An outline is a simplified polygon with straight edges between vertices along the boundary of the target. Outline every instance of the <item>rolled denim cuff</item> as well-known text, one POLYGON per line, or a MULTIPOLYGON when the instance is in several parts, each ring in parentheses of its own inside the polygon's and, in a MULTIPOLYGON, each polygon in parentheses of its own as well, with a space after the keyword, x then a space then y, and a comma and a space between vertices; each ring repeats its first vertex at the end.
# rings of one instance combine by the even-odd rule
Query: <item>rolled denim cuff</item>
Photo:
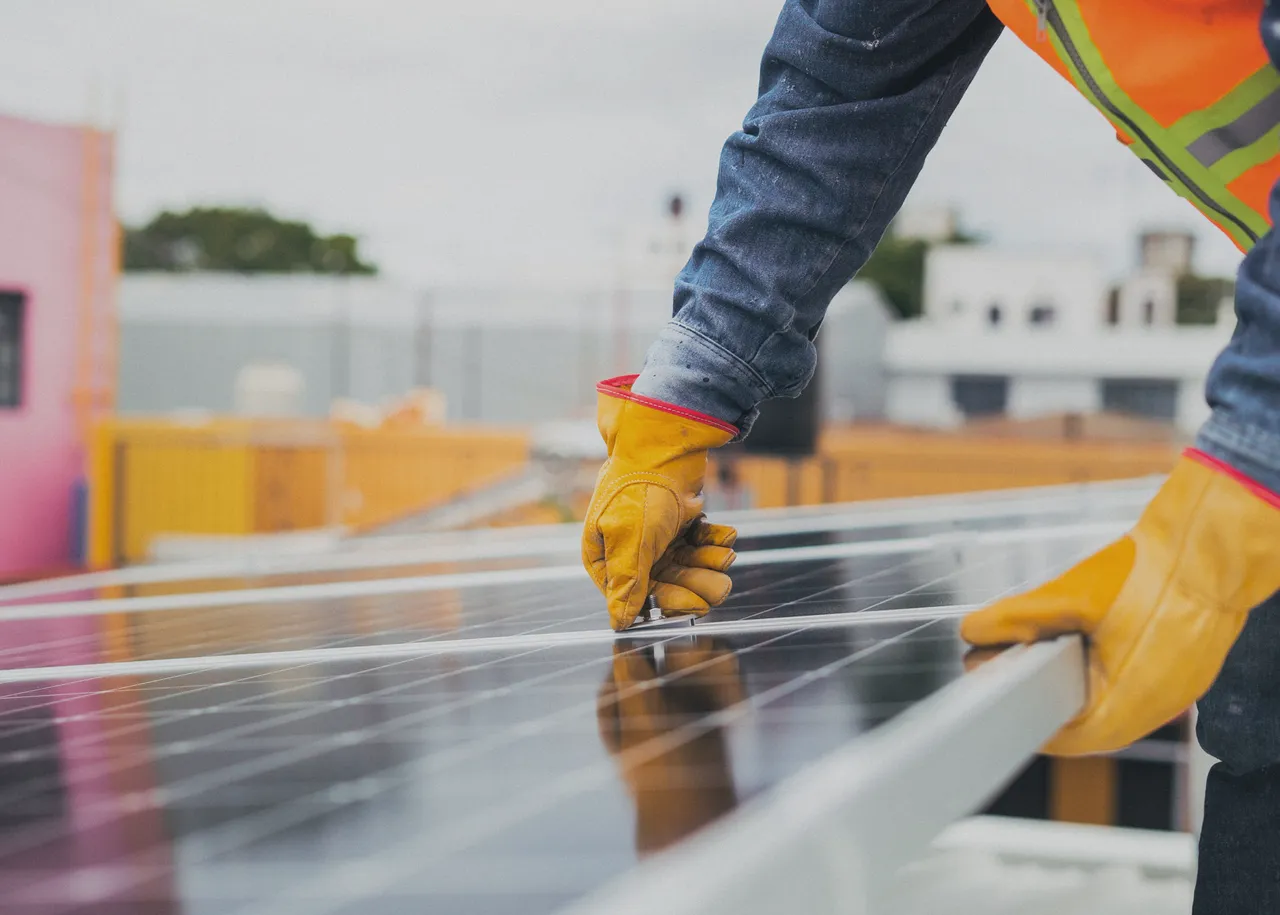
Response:
POLYGON ((744 439, 758 415, 758 404, 770 396, 767 385, 746 361, 694 330, 672 319, 648 352, 643 370, 631 389, 635 393, 704 413, 738 427, 740 433, 733 441, 744 439))
POLYGON ((1267 431, 1241 424, 1229 418, 1220 411, 1215 411, 1198 433, 1196 444, 1197 449, 1225 463, 1235 470, 1274 493, 1280 493, 1280 437, 1267 431))

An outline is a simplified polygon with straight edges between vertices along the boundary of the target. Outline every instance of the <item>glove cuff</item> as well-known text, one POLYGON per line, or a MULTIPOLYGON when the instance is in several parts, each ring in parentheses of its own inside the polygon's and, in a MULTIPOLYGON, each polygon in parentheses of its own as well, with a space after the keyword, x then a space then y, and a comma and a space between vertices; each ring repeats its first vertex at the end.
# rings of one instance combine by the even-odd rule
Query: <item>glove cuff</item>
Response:
POLYGON ((1220 459, 1195 448, 1188 448, 1183 453, 1183 457, 1200 464, 1205 467, 1231 478, 1257 497, 1275 508, 1280 509, 1280 495, 1265 487, 1255 480, 1220 459))
POLYGON ((715 417, 671 403, 633 393, 631 389, 639 375, 631 374, 607 379, 598 383, 596 387, 599 394, 638 404, 708 426, 736 437, 739 432, 738 427, 715 417))

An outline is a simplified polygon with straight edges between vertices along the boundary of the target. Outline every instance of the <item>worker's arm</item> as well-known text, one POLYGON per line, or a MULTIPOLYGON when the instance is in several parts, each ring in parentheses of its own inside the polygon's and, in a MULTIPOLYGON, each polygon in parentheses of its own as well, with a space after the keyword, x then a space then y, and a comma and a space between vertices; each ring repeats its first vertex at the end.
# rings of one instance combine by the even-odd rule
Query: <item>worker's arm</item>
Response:
MULTIPOLYGON (((1112 751, 1140 738, 1184 711, 1213 684, 1253 609, 1280 591, 1280 408, 1280 236, 1273 228, 1248 252, 1237 276, 1237 330, 1208 378, 1208 398, 1213 414, 1199 434, 1197 448, 1185 454, 1131 532, 1040 588, 998 602, 965 618, 960 631, 969 642, 984 647, 1039 640, 1066 633, 1082 633, 1088 640, 1088 701, 1081 714, 1049 742, 1048 751, 1071 755, 1112 751)), ((1261 34, 1274 63, 1280 64, 1280 9, 1268 3, 1262 13, 1261 34)), ((1271 196, 1272 221, 1280 216, 1280 187, 1271 196)), ((1236 727, 1247 728, 1249 720, 1240 714, 1236 727)), ((1242 708, 1238 696, 1229 703, 1242 708)))
POLYGON ((597 424, 609 450, 583 527, 582 562, 607 599, 611 623, 619 631, 632 625, 652 595, 666 613, 702 614, 727 598, 735 531, 700 521, 707 452, 746 432, 762 399, 799 394, 815 368, 814 338, 829 301, 869 255, 899 207, 937 136, 1002 28, 982 0, 787 0, 762 65, 760 99, 724 150, 708 232, 676 284, 676 316, 650 351, 642 375, 601 383, 597 424))
MULTIPOLYGON (((1200 431, 1196 446, 1256 480, 1273 492, 1280 492, 1280 235, 1274 228, 1263 235, 1245 257, 1237 273, 1235 303, 1238 322, 1233 337, 1213 366, 1207 382, 1207 397, 1213 415, 1200 431)), ((1275 67, 1280 67, 1280 6, 1268 2, 1261 12, 1261 39, 1275 67)), ((1280 218, 1280 181, 1272 189, 1269 206, 1273 227, 1280 218)))
POLYGON ((724 148, 707 233, 676 282, 675 315, 649 353, 635 392, 698 411, 747 430, 761 400, 799 394, 813 374, 817 356, 813 342, 830 300, 868 258, 914 182, 927 155, 1002 27, 982 0, 787 0, 762 63, 759 100, 724 148))

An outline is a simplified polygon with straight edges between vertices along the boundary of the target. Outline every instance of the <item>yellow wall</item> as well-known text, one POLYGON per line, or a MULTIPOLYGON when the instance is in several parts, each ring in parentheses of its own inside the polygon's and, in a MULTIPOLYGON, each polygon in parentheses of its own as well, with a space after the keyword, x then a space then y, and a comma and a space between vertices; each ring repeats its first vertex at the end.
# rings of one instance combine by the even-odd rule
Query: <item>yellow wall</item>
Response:
POLYGON ((508 430, 434 428, 361 429, 325 422, 218 420, 188 426, 164 421, 115 419, 100 424, 95 431, 90 473, 90 563, 97 567, 144 559, 154 536, 167 533, 232 534, 264 533, 336 525, 369 527, 430 507, 517 470, 528 461, 527 437, 508 430))
POLYGON ((1129 478, 1169 472, 1181 448, 1168 441, 1027 440, 978 432, 943 434, 879 427, 828 430, 821 439, 819 456, 792 462, 776 458, 744 457, 738 459, 739 477, 752 493, 754 507, 762 508, 941 494, 1129 478))
POLYGON ((439 504, 482 483, 498 479, 528 462, 528 442, 524 435, 502 430, 426 428, 373 430, 357 429, 343 431, 341 479, 344 492, 343 523, 357 527, 376 526, 431 505, 439 504))

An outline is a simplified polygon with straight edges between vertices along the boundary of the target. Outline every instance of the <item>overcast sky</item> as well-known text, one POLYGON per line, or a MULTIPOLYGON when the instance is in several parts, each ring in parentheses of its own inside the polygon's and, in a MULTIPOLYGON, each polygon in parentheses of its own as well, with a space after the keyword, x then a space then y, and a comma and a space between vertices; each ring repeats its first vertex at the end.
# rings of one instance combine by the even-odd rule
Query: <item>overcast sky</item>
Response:
MULTIPOLYGON (((685 191, 698 223, 710 202, 719 147, 754 98, 759 57, 781 0, 133 0, 4 0, 5 54, 0 57, 0 112, 60 120, 97 116, 118 122, 121 132, 119 207, 126 220, 143 220, 158 209, 200 203, 254 203, 358 235, 389 274, 411 281, 574 283, 596 274, 634 227, 658 218, 669 191, 685 191)), ((1230 273, 1237 259, 1233 248, 1118 144, 1109 126, 1035 56, 1007 36, 1000 42, 935 150, 908 206, 955 205, 968 225, 1004 245, 1093 251, 1117 272, 1133 261, 1134 233, 1147 224, 1197 229, 1202 269, 1230 273)))

